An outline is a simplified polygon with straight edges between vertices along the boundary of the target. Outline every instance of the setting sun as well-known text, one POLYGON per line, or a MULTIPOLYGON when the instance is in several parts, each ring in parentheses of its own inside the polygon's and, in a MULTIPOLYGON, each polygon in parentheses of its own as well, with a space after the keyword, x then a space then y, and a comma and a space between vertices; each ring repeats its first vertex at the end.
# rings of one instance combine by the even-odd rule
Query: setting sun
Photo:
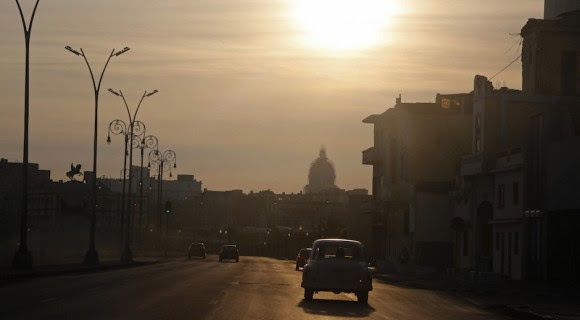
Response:
POLYGON ((293 16, 300 29, 304 32, 302 41, 309 46, 336 51, 359 50, 374 46, 384 41, 385 37, 385 28, 391 21, 392 16, 397 10, 396 0, 292 0, 293 8, 293 16))

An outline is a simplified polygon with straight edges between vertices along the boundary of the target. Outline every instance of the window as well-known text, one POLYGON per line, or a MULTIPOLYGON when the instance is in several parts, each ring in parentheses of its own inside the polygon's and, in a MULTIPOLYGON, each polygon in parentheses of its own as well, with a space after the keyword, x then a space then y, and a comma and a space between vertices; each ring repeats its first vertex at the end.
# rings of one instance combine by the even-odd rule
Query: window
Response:
POLYGON ((514 235, 513 243, 514 247, 513 249, 514 255, 519 255, 519 233, 517 232, 515 232, 514 235))
POLYGON ((564 51, 562 54, 562 64, 561 83, 561 87, 562 95, 571 96, 576 95, 580 95, 580 89, 579 91, 580 83, 580 76, 579 63, 576 51, 564 51))
POLYGON ((362 248, 356 247, 336 245, 332 244, 326 245, 321 245, 316 248, 314 254, 314 259, 343 259, 364 260, 364 256, 362 250, 362 248))
POLYGON ((407 235, 410 233, 410 217, 409 210, 405 210, 404 215, 404 234, 407 235))
POLYGON ((505 184, 500 184, 498 185, 497 194, 497 208, 504 208, 505 206, 505 184))
POLYGON ((475 135, 475 142, 474 140, 475 146, 474 145, 475 150, 475 154, 482 151, 481 139, 481 135, 482 123, 481 114, 477 114, 476 118, 475 119, 475 132, 474 137, 475 135))
POLYGON ((467 256, 468 254, 468 243, 469 245, 468 236, 468 231, 464 231, 463 234, 463 256, 467 256))
POLYGON ((392 183, 396 183, 397 179, 397 171, 396 173, 397 165, 397 141, 394 139, 392 139, 390 144, 389 153, 390 156, 389 161, 389 181, 392 183))
POLYGON ((514 205, 518 205, 519 201, 519 184, 518 182, 514 182, 513 184, 513 188, 512 193, 513 191, 512 199, 513 197, 513 203, 514 205))

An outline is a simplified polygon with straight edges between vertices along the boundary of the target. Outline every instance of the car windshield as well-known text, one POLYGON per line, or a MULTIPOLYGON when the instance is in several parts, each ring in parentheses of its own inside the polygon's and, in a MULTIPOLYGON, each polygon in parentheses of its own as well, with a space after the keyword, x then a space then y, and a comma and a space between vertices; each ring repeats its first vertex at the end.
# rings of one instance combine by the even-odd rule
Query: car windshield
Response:
POLYGON ((225 246, 221 249, 224 251, 235 251, 237 248, 234 246, 225 246))
POLYGON ((360 260, 364 260, 363 252, 361 247, 351 246, 347 246, 340 244, 325 244, 317 246, 315 250, 313 257, 315 259, 345 259, 360 260))

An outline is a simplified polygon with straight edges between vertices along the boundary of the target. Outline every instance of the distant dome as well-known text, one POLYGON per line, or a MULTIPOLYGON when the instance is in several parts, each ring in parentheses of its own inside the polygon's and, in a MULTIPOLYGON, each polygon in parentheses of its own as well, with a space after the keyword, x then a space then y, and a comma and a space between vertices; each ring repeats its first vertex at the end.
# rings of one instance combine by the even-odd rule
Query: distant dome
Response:
POLYGON ((305 186, 304 191, 306 193, 316 193, 331 189, 337 188, 335 184, 336 175, 334 167, 327 157, 325 148, 321 148, 319 157, 313 161, 310 167, 309 173, 308 177, 309 181, 308 185, 305 186))

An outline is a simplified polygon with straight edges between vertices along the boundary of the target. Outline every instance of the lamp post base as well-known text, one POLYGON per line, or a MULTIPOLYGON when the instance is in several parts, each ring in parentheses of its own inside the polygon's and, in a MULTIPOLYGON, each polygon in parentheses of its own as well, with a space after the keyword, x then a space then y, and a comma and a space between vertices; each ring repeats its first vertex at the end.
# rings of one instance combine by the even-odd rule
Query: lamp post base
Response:
POLYGON ((83 264, 87 266, 93 266, 98 265, 101 263, 99 261, 99 257, 98 253, 94 248, 90 248, 86 253, 84 259, 83 264))
POLYGON ((133 262, 132 253, 131 249, 127 246, 126 246, 123 251, 121 257, 121 262, 127 263, 132 262, 133 262))
POLYGON ((30 251, 24 249, 20 249, 14 254, 14 259, 12 263, 12 268, 15 269, 30 269, 32 266, 32 256, 30 251))

